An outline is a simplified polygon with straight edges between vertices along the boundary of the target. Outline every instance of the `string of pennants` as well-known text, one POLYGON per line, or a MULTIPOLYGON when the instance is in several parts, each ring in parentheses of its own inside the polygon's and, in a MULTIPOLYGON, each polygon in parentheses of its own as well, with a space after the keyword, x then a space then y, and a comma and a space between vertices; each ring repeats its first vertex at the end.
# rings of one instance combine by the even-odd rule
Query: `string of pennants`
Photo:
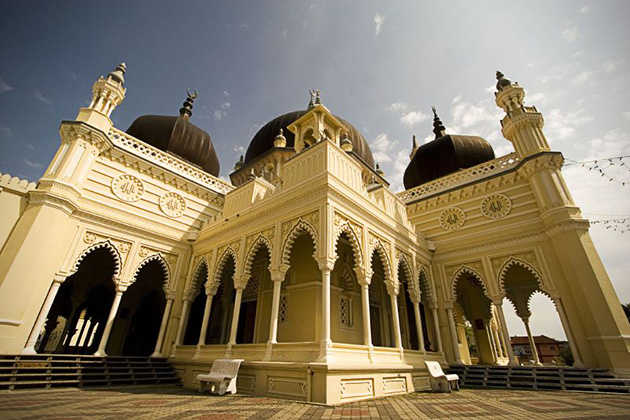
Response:
POLYGON ((565 166, 578 165, 585 168, 590 172, 592 171, 609 180, 609 182, 615 182, 620 184, 623 186, 630 185, 630 180, 621 180, 612 175, 611 176, 611 171, 619 168, 624 168, 630 173, 630 156, 620 156, 618 157, 613 157, 587 161, 576 161, 569 159, 565 159, 566 161, 565 166))

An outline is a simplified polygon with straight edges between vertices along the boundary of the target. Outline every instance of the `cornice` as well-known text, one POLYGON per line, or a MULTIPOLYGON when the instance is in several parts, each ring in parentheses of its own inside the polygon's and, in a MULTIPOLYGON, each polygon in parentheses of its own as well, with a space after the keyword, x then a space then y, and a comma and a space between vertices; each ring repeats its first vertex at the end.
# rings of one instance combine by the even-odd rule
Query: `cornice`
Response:
POLYGON ((65 120, 61 122, 59 130, 60 135, 63 141, 71 141, 78 138, 83 139, 97 148, 100 154, 108 150, 112 147, 112 143, 106 133, 82 121, 69 121, 65 120))

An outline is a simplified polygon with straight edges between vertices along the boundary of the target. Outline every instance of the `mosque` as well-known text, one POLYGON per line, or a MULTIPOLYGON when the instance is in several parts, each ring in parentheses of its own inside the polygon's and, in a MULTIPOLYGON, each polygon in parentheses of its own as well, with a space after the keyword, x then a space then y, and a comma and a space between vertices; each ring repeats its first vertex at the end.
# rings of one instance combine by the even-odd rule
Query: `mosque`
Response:
POLYGON ((196 387, 196 374, 205 373, 216 358, 244 359, 238 378, 239 392, 332 404, 429 389, 425 361, 439 361, 443 366, 465 364, 507 365, 516 363, 504 314, 504 302, 513 305, 531 340, 529 298, 543 292, 555 305, 577 366, 609 368, 619 375, 630 376, 630 327, 588 232, 589 224, 575 204, 561 174, 563 155, 550 149, 543 131, 543 117, 534 106, 524 105, 525 89, 497 71, 496 104, 506 113, 501 122, 503 136, 512 143, 515 153, 497 157, 489 143, 480 137, 447 133, 434 110, 434 140, 420 146, 415 140, 404 176, 405 191, 392 193, 384 173, 374 161, 368 142, 352 124, 331 112, 314 90, 306 108, 275 117, 260 129, 230 175, 231 185, 218 178, 220 166, 210 135, 191 122, 194 94, 190 94, 177 116, 139 116, 125 132, 113 126, 110 115, 125 99, 124 63, 94 83, 90 105, 79 110, 77 119, 60 123, 60 147, 37 185, 4 175, 0 178, 0 355, 64 354, 168 357, 187 387, 196 387), (476 356, 469 353, 469 340, 475 342, 476 356))

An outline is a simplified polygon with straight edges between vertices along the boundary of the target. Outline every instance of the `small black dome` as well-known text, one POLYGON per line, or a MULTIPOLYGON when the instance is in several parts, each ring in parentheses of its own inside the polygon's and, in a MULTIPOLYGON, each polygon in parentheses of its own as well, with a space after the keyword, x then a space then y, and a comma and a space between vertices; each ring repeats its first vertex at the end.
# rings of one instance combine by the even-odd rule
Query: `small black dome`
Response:
POLYGON ((136 119, 127 130, 128 134, 145 142, 163 151, 169 152, 199 167, 214 176, 218 176, 220 171, 220 164, 209 134, 193 124, 184 116, 168 116, 146 115, 136 119))
MULTIPOLYGON (((284 114, 273 119, 263 126, 256 134, 250 143, 245 156, 245 163, 252 161, 274 147, 274 140, 282 128, 286 143, 286 147, 294 147, 295 135, 287 129, 289 125, 306 114, 310 110, 301 110, 284 114)), ((358 130, 348 122, 339 117, 335 116, 348 130, 348 139, 353 143, 353 151, 366 163, 372 168, 374 168, 374 161, 372 153, 366 140, 358 130)))
POLYGON ((404 183, 405 189, 410 189, 422 184, 463 169, 471 167, 496 158, 490 143, 481 137, 456 135, 445 135, 421 146, 417 150, 404 174, 404 183))

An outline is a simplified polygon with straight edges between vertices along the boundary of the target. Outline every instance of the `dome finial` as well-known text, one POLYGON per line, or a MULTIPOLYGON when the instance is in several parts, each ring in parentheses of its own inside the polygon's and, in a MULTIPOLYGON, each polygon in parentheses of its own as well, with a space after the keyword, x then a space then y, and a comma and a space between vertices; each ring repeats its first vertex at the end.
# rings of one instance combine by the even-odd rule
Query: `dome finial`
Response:
POLYGON ((320 91, 320 89, 316 89, 316 97, 315 104, 321 104, 320 91))
POLYGON ((179 111, 180 112, 180 116, 187 119, 192 115, 193 101, 198 97, 198 93, 195 90, 187 89, 187 94, 188 96, 182 107, 179 111))
POLYGON ((316 92, 313 88, 309 89, 310 99, 307 109, 311 109, 314 105, 315 98, 316 92))
POLYGON ((279 134, 275 137, 274 142, 274 147, 282 148, 286 147, 286 143, 287 143, 285 136, 283 134, 283 129, 281 128, 280 127, 279 134))
POLYGON ((505 87, 510 86, 512 83, 509 79, 505 78, 504 74, 500 71, 497 70, 496 75, 497 82, 496 87, 498 91, 500 91, 505 87))
POLYGON ((437 114, 436 108, 432 105, 432 110, 434 115, 434 119, 433 124, 434 128, 433 130, 436 139, 442 137, 446 135, 445 128, 438 115, 437 114))
POLYGON ((112 79, 121 84, 124 84, 124 75, 126 72, 126 65, 125 63, 121 63, 115 68, 116 69, 108 74, 108 78, 112 79))

